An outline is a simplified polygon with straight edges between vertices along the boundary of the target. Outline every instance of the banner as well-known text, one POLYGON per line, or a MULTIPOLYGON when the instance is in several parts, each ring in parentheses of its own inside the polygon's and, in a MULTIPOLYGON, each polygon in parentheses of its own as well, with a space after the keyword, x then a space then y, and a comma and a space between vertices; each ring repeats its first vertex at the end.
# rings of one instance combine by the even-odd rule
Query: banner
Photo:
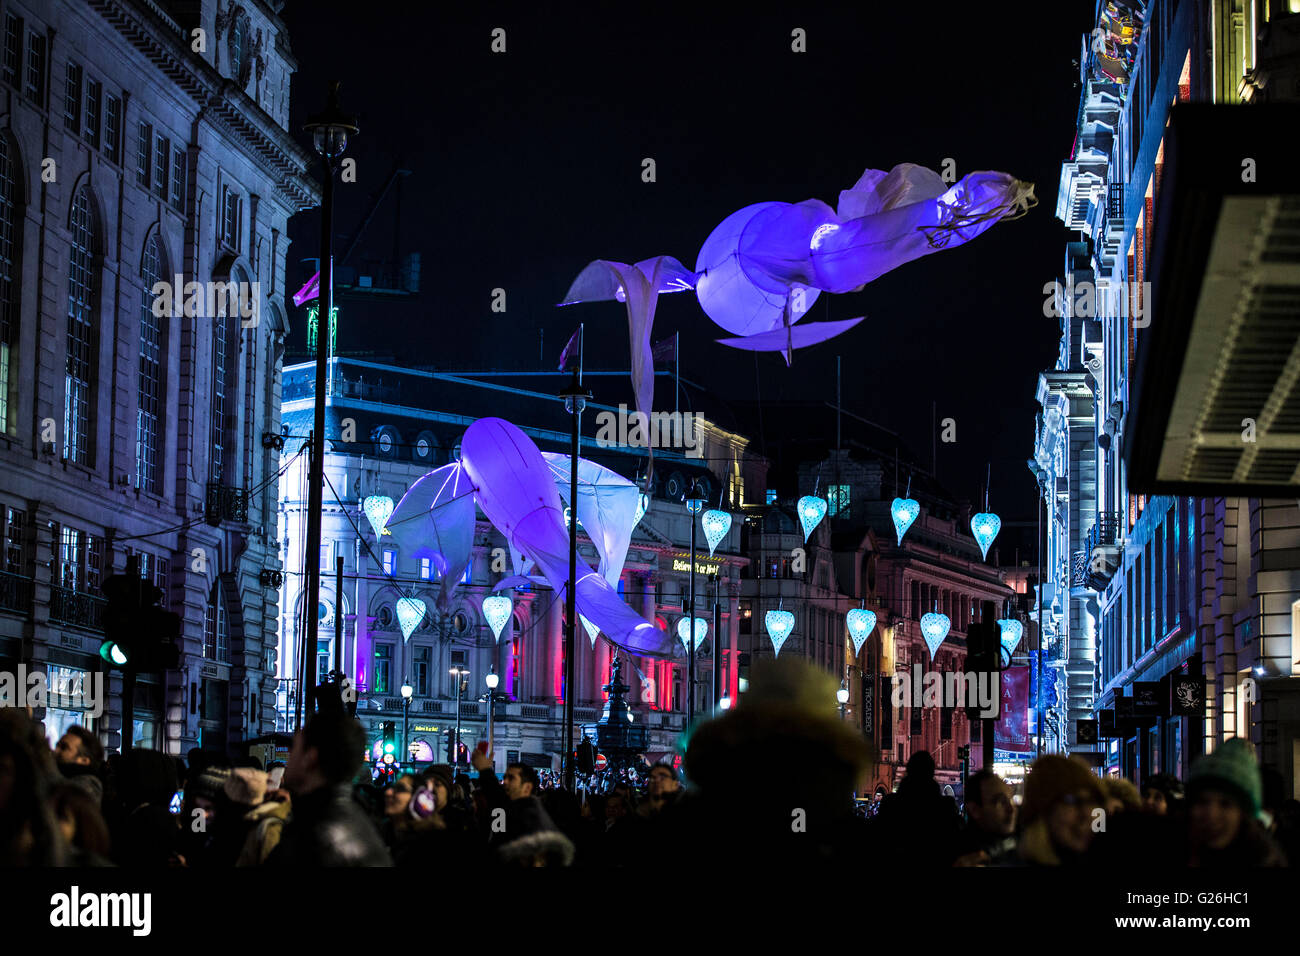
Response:
POLYGON ((1032 748, 1029 734, 1028 709, 1031 668, 1026 666, 1017 666, 1002 671, 1001 682, 1000 712, 995 727, 995 750, 1003 750, 1014 753, 1029 753, 1032 748))

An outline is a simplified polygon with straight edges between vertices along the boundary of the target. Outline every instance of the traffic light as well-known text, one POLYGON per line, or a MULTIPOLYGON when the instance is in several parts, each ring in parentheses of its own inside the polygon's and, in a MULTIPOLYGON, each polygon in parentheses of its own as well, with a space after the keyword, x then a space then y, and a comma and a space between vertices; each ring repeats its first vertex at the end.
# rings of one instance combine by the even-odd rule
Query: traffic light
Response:
POLYGON ((158 606, 163 596, 162 590, 140 579, 138 556, 129 556, 124 573, 111 575, 103 581, 102 589, 108 599, 101 619, 105 635, 99 651, 101 657, 114 667, 141 672, 152 672, 174 669, 179 666, 179 649, 175 642, 180 637, 181 617, 158 606))
MULTIPOLYGON (((969 625, 967 631, 967 645, 966 668, 967 672, 984 673, 996 673, 1002 670, 1002 651, 1000 637, 1000 628, 996 622, 993 602, 984 601, 981 607, 980 621, 969 625)), ((981 707, 966 707, 967 718, 973 722, 982 718, 981 707)))
POLYGON ((382 738, 382 749, 381 761, 386 767, 390 767, 396 762, 395 721, 384 721, 381 726, 382 738))

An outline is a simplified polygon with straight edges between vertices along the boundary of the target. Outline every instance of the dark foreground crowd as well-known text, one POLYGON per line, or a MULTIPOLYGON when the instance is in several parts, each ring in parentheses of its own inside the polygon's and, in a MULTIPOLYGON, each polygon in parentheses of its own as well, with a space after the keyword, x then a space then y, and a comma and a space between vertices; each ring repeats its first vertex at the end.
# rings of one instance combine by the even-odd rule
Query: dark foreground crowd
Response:
POLYGON ((651 767, 643 787, 621 780, 605 792, 576 795, 542 784, 533 768, 512 763, 498 780, 489 753, 473 753, 474 777, 440 764, 382 787, 355 783, 367 744, 358 720, 330 709, 316 713, 296 736, 285 767, 192 750, 187 761, 142 748, 105 758, 96 735, 72 727, 50 751, 39 724, 19 710, 0 711, 0 866, 238 867, 363 866, 427 867, 646 866, 717 863, 764 865, 890 858, 902 866, 1188 866, 1228 869, 1300 862, 1300 803, 1283 797, 1280 778, 1263 777, 1248 744, 1232 739, 1195 764, 1185 784, 1167 775, 1145 779, 1141 792, 1125 779, 1100 778, 1078 759, 1045 755, 1029 769, 1018 806, 1007 784, 989 772, 974 773, 967 782, 964 809, 940 791, 930 754, 914 753, 899 787, 862 813, 853 793, 871 767, 869 745, 856 730, 838 719, 820 675, 800 663, 782 664, 758 674, 739 706, 694 730, 684 757, 688 788, 669 765, 651 767))

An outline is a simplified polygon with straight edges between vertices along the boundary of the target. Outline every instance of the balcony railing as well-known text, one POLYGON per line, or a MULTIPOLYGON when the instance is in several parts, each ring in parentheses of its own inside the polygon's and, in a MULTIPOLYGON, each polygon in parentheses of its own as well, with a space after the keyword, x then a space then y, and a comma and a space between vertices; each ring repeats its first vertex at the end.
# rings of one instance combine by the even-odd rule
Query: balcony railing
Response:
POLYGON ((102 613, 107 601, 87 593, 52 585, 50 601, 50 618, 51 622, 80 627, 95 630, 102 630, 102 613))
POLYGON ((1086 540, 1085 550, 1090 554, 1099 546, 1114 546, 1117 541, 1120 524, 1120 517, 1118 512, 1098 512, 1097 519, 1089 533, 1086 540))
POLYGON ((248 495, 244 489, 210 481, 207 485, 205 516, 207 522, 215 526, 226 520, 246 524, 248 512, 248 495))
POLYGON ((26 615, 30 614, 33 603, 33 579, 7 572, 0 572, 0 610, 8 611, 26 615))

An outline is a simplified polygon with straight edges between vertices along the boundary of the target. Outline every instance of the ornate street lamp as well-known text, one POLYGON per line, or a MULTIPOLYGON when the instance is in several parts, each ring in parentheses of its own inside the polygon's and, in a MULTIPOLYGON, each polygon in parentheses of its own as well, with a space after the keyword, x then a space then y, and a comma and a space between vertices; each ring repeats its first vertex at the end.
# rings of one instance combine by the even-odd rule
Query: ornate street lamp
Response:
MULTIPOLYGON (((691 517, 690 561, 689 578, 689 602, 688 619, 695 620, 696 534, 696 524, 695 517, 703 508, 705 503, 697 481, 693 486, 690 496, 685 499, 686 508, 691 517)), ((694 722, 696 689, 695 680, 695 640, 688 643, 688 726, 694 722)), ((696 640, 703 640, 702 636, 697 633, 696 640)))
POLYGON ((409 761, 411 758, 411 752, 409 736, 409 710, 413 695, 414 689, 408 681, 404 681, 400 689, 403 700, 404 719, 403 726, 403 743, 404 751, 409 761))

